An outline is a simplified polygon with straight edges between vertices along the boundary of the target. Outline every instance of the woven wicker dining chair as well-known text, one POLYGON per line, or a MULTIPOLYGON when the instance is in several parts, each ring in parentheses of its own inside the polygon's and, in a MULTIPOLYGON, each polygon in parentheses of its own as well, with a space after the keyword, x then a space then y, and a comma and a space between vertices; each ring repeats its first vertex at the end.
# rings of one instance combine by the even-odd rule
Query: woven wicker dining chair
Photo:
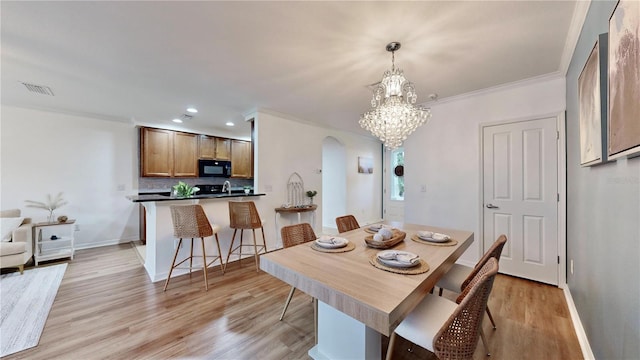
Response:
POLYGON ((477 273, 457 299, 457 303, 442 297, 429 294, 424 299, 398 326, 390 338, 386 359, 391 360, 396 337, 400 336, 409 341, 434 353, 440 359, 465 360, 472 359, 480 337, 483 316, 498 268, 498 261, 492 257, 477 273))
POLYGON ((225 263, 228 264, 231 254, 238 254, 238 260, 240 267, 242 264, 242 251, 243 247, 248 247, 253 248, 253 253, 255 260, 256 271, 259 272, 259 252, 267 253, 266 239, 264 233, 263 222, 260 217, 254 202, 252 201, 229 201, 230 228, 234 229, 233 235, 228 255, 225 263), (253 234, 253 244, 243 244, 243 233, 245 229, 251 229, 253 234), (258 244, 255 231, 257 229, 261 229, 263 241, 262 244, 258 244), (240 230, 240 244, 234 248, 235 236, 239 228, 240 230))
MULTIPOLYGON (((290 247, 307 242, 313 241, 317 238, 313 229, 309 223, 302 223, 293 225, 286 226, 281 229, 281 235, 284 248, 290 247)), ((281 321, 283 318, 293 296, 296 288, 292 286, 279 319, 281 321)))
POLYGON ((352 215, 347 215, 339 217, 335 219, 337 227, 339 233, 341 233, 349 231, 360 228, 360 226, 357 221, 355 217, 352 215))
MULTIPOLYGON (((452 267, 446 274, 444 274, 436 284, 439 288, 439 295, 442 296, 443 292, 443 288, 455 292, 459 292, 463 291, 471 280, 490 258, 494 258, 499 261, 504 247, 507 241, 507 237, 503 234, 498 237, 498 238, 476 264, 473 268, 456 263, 452 267)), ((494 329, 496 329, 496 325, 492 315, 488 307, 487 306, 486 311, 494 329)))
POLYGON ((203 261, 203 271, 205 288, 208 292, 208 284, 207 271, 208 267, 216 261, 220 261, 220 269, 224 275, 224 265, 222 262, 218 233, 220 226, 216 225, 212 226, 209 221, 201 205, 196 204, 194 205, 178 206, 174 205, 170 207, 174 231, 174 236, 179 239, 165 285, 163 290, 165 292, 170 281, 173 270, 188 260, 189 260, 189 274, 191 275, 194 257, 202 257, 203 261), (206 254, 204 238, 212 236, 215 235, 215 241, 218 252, 217 256, 208 256, 213 259, 208 263, 206 254), (191 238, 190 249, 190 255, 176 264, 177 258, 182 245, 183 239, 191 238), (193 255, 194 238, 200 238, 202 249, 202 255, 193 255))

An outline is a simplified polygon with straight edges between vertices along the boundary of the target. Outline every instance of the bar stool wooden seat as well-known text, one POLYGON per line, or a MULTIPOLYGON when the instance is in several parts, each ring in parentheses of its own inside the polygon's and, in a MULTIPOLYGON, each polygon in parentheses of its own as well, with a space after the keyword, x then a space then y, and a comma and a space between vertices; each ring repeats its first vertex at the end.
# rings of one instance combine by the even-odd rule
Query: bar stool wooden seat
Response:
POLYGON ((238 261, 241 267, 242 253, 242 247, 252 247, 255 260, 256 271, 259 272, 259 262, 258 258, 260 252, 267 253, 266 241, 264 233, 263 223, 260 217, 253 201, 229 201, 230 228, 234 230, 229 252, 225 263, 228 264, 230 256, 236 253, 239 257, 238 261), (251 229, 253 234, 253 244, 243 244, 243 233, 245 229, 251 229), (262 236, 263 240, 262 244, 257 244, 255 229, 262 229, 262 236), (234 248, 235 236, 239 228, 240 230, 240 244, 234 248))
POLYGON ((189 259, 189 274, 191 275, 194 257, 202 257, 203 261, 203 272, 206 290, 208 291, 208 286, 207 271, 208 267, 216 261, 220 261, 220 269, 224 275, 224 265, 222 261, 218 236, 217 234, 220 229, 218 225, 211 226, 201 205, 190 205, 170 206, 174 231, 174 236, 179 239, 175 252, 170 270, 164 286, 164 292, 167 289, 173 270, 189 259), (215 256, 208 256, 212 259, 208 264, 206 254, 204 238, 209 237, 215 235, 215 242, 219 253, 215 256), (176 264, 176 262, 183 240, 187 238, 191 238, 190 251, 190 255, 176 264), (193 255, 194 238, 201 238, 202 255, 193 255))

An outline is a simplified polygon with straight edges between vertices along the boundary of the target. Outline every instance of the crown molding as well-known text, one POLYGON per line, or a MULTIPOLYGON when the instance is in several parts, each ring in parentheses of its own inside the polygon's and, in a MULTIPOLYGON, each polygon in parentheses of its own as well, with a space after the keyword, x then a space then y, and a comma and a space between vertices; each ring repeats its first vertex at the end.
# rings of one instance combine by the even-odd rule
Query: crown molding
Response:
POLYGON ((572 19, 569 28, 559 68, 560 73, 566 76, 582 30, 592 0, 581 0, 576 2, 572 19))
POLYGON ((424 103, 421 105, 427 106, 431 106, 458 101, 482 95, 492 94, 492 93, 514 89, 558 79, 564 79, 565 75, 557 71, 552 73, 542 75, 495 86, 474 91, 437 100, 424 103))

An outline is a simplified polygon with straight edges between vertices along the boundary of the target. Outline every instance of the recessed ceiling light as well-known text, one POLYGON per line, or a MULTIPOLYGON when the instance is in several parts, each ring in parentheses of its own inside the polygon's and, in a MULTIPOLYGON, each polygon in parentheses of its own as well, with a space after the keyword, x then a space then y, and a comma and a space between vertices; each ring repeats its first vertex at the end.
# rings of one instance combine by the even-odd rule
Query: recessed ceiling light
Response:
POLYGON ((232 122, 226 122, 226 126, 234 126, 234 123, 232 122))
POLYGON ((190 107, 186 109, 187 112, 192 113, 196 113, 199 111, 196 108, 190 107))
POLYGON ((180 119, 176 118, 172 120, 173 122, 177 123, 181 123, 184 122, 180 119))

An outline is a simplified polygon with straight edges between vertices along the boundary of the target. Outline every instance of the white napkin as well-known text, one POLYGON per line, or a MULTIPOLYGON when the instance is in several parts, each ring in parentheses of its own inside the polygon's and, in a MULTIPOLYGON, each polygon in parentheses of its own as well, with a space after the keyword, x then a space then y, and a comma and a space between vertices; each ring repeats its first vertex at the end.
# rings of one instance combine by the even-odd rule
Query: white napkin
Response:
POLYGON ((336 240, 335 237, 324 235, 317 239, 317 242, 325 244, 329 244, 333 245, 338 243, 340 242, 336 240))
POLYGON ((390 251, 389 252, 379 253, 378 256, 380 259, 387 260, 394 260, 400 263, 409 264, 417 264, 419 261, 419 256, 414 254, 406 253, 401 253, 390 251))
POLYGON ((446 234, 439 233, 428 231, 419 231, 418 233, 418 237, 424 239, 432 239, 438 241, 446 241, 450 240, 450 236, 446 234))

